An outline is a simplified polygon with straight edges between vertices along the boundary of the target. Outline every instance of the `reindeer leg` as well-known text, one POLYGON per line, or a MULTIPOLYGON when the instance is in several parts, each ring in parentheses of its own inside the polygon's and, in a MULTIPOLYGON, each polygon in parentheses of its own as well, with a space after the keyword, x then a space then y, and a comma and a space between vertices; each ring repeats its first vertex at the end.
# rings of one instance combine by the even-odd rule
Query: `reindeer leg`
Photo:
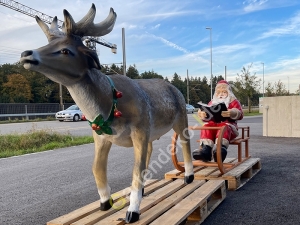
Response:
MULTIPOLYGON (((144 180, 143 173, 145 172, 147 160, 147 155, 148 155, 147 151, 148 139, 148 135, 145 131, 139 130, 135 132, 136 135, 132 138, 133 142, 135 161, 134 159, 133 175, 132 184, 132 188, 130 196, 130 204, 126 213, 126 223, 131 223, 135 222, 139 220, 139 216, 140 214, 139 209, 142 198, 142 191, 144 180)), ((150 155, 149 158, 150 160, 150 155)))
MULTIPOLYGON (((189 133, 187 127, 188 127, 187 122, 187 118, 185 122, 183 118, 182 121, 176 126, 173 127, 174 131, 179 135, 182 147, 183 156, 184 160, 185 176, 185 183, 187 184, 191 183, 194 179, 193 165, 192 160, 190 142, 190 138, 189 133)), ((185 118, 187 117, 182 117, 185 118)))
MULTIPOLYGON (((152 153, 153 147, 152 142, 149 142, 148 144, 147 153, 146 164, 146 168, 147 170, 150 162, 150 160, 152 153)), ((143 185, 142 192, 142 196, 144 196, 144 187, 143 185)))
POLYGON ((180 139, 181 141, 183 154, 185 171, 185 183, 187 184, 191 183, 194 179, 193 167, 191 154, 190 145, 190 141, 189 134, 187 138, 186 135, 186 134, 189 131, 185 131, 187 132, 184 134, 180 134, 180 139))
POLYGON ((93 172, 97 187, 100 198, 100 210, 105 211, 111 208, 113 203, 110 194, 110 188, 107 182, 107 166, 108 154, 110 150, 112 143, 108 141, 106 141, 103 135, 99 135, 94 132, 93 131, 93 135, 95 143, 95 153, 93 165, 93 172))

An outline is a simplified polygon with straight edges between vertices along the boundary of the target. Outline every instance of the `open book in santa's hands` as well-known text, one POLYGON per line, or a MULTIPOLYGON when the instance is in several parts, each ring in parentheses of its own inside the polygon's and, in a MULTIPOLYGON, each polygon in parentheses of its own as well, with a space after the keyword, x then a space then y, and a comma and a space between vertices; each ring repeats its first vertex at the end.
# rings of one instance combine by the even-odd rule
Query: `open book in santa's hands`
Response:
POLYGON ((206 112, 206 116, 207 115, 205 119, 202 120, 205 121, 213 121, 217 123, 219 123, 229 118, 224 117, 221 115, 222 111, 226 111, 228 110, 225 103, 221 103, 213 105, 209 105, 201 103, 197 103, 199 106, 200 110, 206 112))

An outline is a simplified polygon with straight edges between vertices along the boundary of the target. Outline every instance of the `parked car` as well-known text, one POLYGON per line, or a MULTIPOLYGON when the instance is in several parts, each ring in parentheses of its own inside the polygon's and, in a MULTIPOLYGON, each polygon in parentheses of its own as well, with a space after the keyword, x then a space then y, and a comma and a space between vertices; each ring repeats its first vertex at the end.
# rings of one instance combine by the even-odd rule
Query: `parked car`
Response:
POLYGON ((186 104, 186 112, 189 113, 194 113, 196 111, 194 107, 192 105, 188 104, 186 104))
POLYGON ((74 122, 81 120, 83 112, 82 114, 82 112, 77 105, 73 105, 69 107, 66 110, 60 111, 55 114, 56 119, 60 121, 60 122, 65 121, 76 121, 74 122))

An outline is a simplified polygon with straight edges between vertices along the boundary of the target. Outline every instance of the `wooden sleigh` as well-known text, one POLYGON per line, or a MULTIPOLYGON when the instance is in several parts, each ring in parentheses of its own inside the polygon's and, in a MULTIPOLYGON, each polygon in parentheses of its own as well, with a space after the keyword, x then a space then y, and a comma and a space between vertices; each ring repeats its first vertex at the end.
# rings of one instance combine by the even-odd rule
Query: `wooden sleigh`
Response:
MULTIPOLYGON (((250 126, 242 127, 238 127, 241 131, 239 136, 230 142, 230 145, 238 145, 238 154, 237 161, 231 162, 222 162, 221 155, 221 144, 222 140, 226 127, 227 126, 219 127, 206 127, 194 126, 189 128, 189 130, 220 130, 219 135, 218 142, 217 140, 216 148, 217 162, 205 162, 198 160, 193 161, 194 167, 202 167, 200 166, 209 167, 218 167, 220 172, 220 176, 228 172, 250 158, 249 152, 250 126), (244 155, 243 152, 243 147, 244 149, 244 155)), ((184 161, 178 161, 176 150, 176 145, 178 137, 177 133, 174 133, 172 140, 172 150, 171 148, 172 156, 172 160, 174 165, 176 169, 182 172, 186 171, 184 170, 184 161)))

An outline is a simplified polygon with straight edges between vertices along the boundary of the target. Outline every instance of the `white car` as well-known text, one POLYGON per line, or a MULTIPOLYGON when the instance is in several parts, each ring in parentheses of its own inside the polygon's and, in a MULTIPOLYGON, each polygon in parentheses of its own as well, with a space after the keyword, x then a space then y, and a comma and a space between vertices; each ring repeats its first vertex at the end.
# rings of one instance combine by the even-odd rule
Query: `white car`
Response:
POLYGON ((77 121, 81 120, 83 112, 82 114, 82 112, 77 105, 73 105, 71 106, 65 110, 57 112, 55 115, 55 118, 61 122, 64 121, 73 121, 77 122, 77 121))
POLYGON ((186 112, 189 113, 194 113, 196 111, 194 107, 192 105, 186 104, 186 112))

